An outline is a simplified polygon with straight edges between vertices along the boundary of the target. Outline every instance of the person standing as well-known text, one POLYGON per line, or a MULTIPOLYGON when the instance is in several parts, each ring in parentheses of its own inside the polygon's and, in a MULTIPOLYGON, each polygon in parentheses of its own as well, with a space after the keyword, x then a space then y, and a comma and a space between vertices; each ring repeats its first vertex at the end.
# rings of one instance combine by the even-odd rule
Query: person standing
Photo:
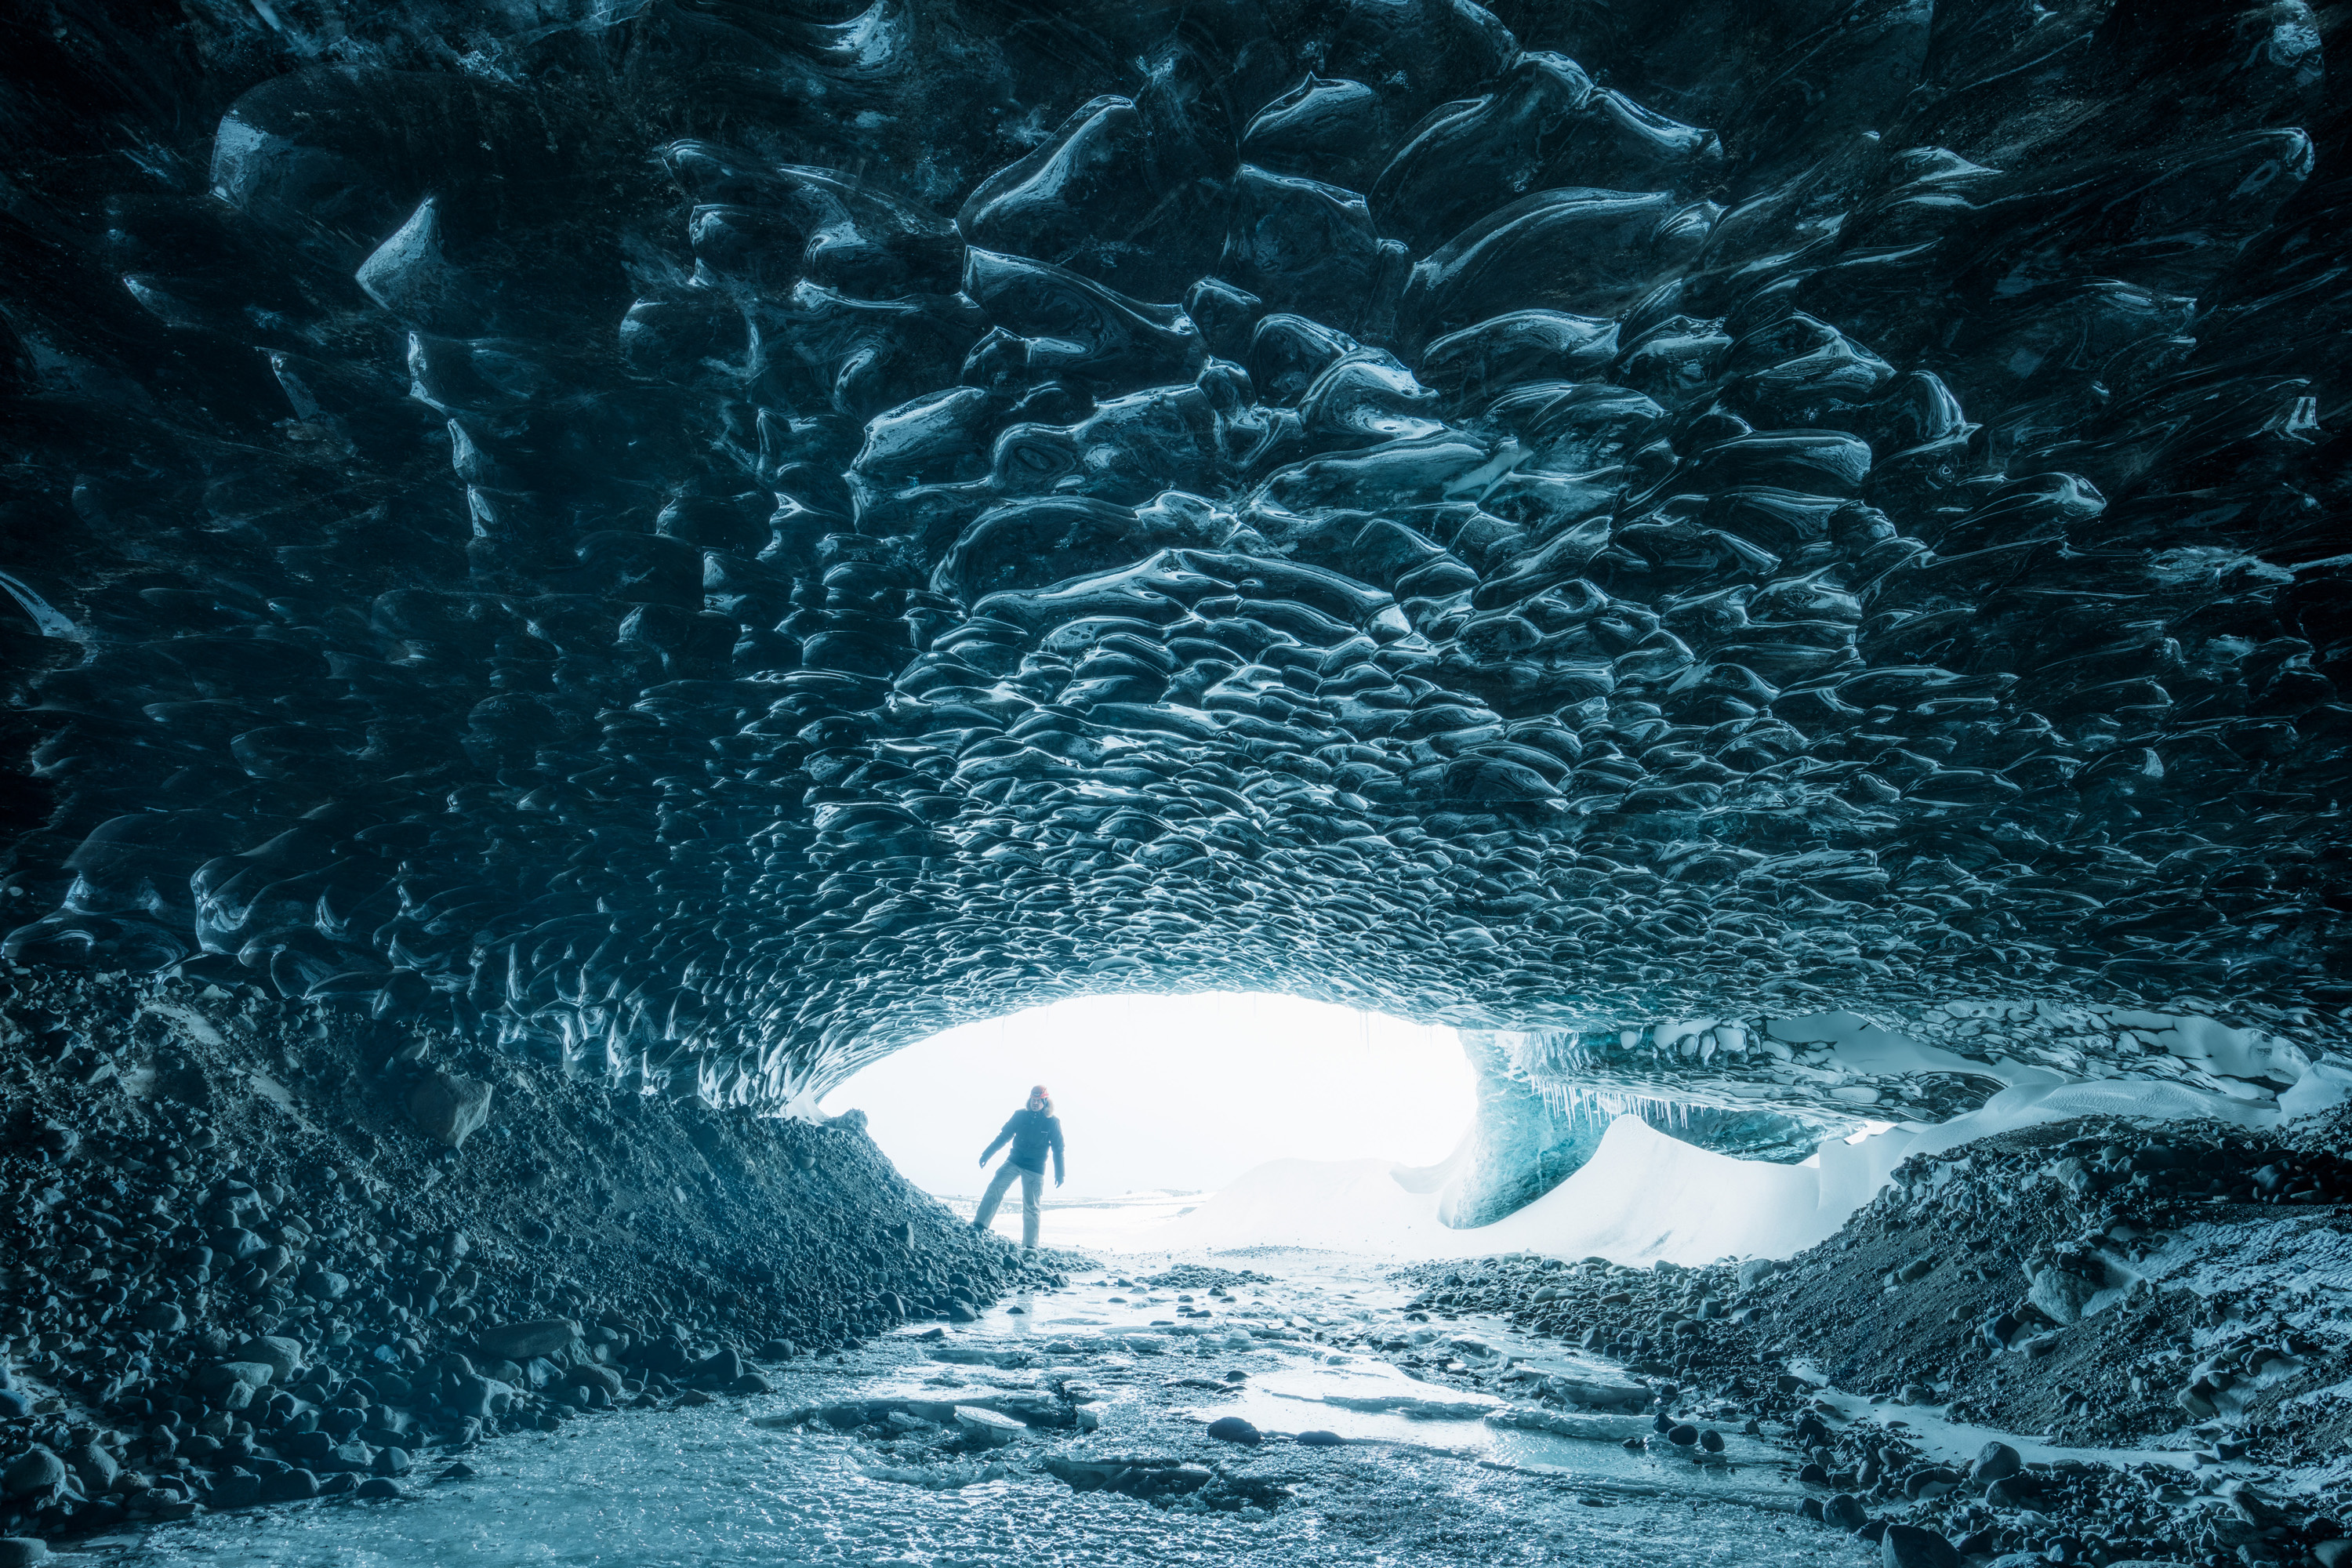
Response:
POLYGON ((978 1160, 984 1168, 999 1148, 1010 1142, 1011 1150, 990 1181, 972 1222, 974 1230, 988 1232, 1004 1194, 1017 1174, 1023 1185, 1023 1249, 1034 1250, 1038 1244, 1042 1215, 1042 1195, 1045 1155, 1050 1149, 1055 1167, 1055 1184, 1058 1187, 1065 1181, 1063 1131, 1045 1086, 1033 1086, 1024 1107, 1013 1113, 978 1160))

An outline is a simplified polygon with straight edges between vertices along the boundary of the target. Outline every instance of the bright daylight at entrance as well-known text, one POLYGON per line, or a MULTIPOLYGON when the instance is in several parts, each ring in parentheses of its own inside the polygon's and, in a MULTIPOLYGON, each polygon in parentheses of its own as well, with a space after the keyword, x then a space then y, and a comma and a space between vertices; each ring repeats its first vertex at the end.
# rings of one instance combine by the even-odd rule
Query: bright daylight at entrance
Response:
POLYGON ((1068 1184, 1048 1194, 1049 1205, 1079 1205, 1053 1227, 1057 1246, 1097 1238, 1119 1251, 1134 1251, 1155 1221, 1172 1217, 1273 1162, 1418 1167, 1443 1162, 1471 1130, 1476 1079, 1454 1031, 1292 998, 1248 994, 1095 996, 953 1029, 862 1068, 824 1098, 827 1110, 863 1110, 875 1142, 910 1182, 945 1198, 968 1197, 981 1190, 972 1155, 1036 1079, 1045 1081, 1076 1152, 1068 1184))
POLYGON ((0 38, 0 1568, 803 1564, 1437 1568, 2352 1568, 2352 110, 2328 0, 28 0, 0 38))

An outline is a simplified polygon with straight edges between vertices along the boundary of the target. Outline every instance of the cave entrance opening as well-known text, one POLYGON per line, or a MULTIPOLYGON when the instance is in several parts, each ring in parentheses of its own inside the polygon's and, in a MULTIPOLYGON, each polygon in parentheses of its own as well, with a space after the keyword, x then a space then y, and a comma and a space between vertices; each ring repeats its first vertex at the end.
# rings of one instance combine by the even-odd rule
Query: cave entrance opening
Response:
MULTIPOLYGON (((1116 1246, 1273 1161, 1425 1165, 1443 1161, 1460 1142, 1475 1116, 1476 1077, 1455 1030, 1291 996, 1257 993, 1210 992, 1181 994, 1118 994, 1070 999, 947 1030, 864 1068, 823 1097, 826 1110, 863 1110, 875 1141, 913 1183, 952 1203, 976 1196, 987 1178, 975 1160, 1034 1083, 1048 1086, 1066 1132, 1067 1184, 1048 1193, 1047 1240, 1116 1246)), ((999 1227, 1018 1224, 1017 1193, 999 1227)))

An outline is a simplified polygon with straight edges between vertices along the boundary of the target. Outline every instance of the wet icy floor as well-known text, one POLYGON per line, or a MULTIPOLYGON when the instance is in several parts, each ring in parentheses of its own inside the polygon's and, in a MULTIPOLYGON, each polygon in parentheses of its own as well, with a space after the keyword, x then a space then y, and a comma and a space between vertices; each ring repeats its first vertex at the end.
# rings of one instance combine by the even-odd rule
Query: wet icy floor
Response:
POLYGON ((416 1486, 415 1499, 391 1503, 328 1502, 196 1519, 92 1544, 110 1567, 516 1564, 1240 1564, 1687 1563, 1856 1566, 1866 1556, 1853 1542, 1784 1512, 1795 1494, 1782 1469, 1735 1437, 1732 1457, 1754 1461, 1705 1470, 1682 1459, 1486 1421, 1493 1400, 1416 1383, 1376 1357, 1250 1333, 1307 1333, 1360 1321, 1393 1324, 1403 1296, 1370 1268, 1297 1256, 1245 1265, 1285 1276, 1276 1286, 1242 1288, 1229 1303, 1192 1294, 1215 1315, 1202 1323, 1176 1318, 1172 1292, 1114 1284, 1162 1266, 1158 1259, 1120 1259, 1106 1279, 1000 1308, 942 1342, 893 1335, 842 1361, 788 1372, 774 1395, 669 1412, 583 1417, 555 1434, 499 1439, 467 1456, 477 1479, 416 1486), (900 1462, 877 1447, 814 1425, 774 1426, 813 1406, 894 1394, 962 1401, 1038 1387, 1069 1376, 1101 1393, 1099 1432, 1034 1433, 1003 1451, 1013 1473, 959 1489, 929 1489, 868 1473, 900 1462), (1268 1518, 1167 1510, 1112 1492, 1080 1493, 1032 1468, 1045 1453, 1076 1458, 1158 1454, 1228 1464, 1289 1481, 1298 1495, 1268 1518), (1352 1439, 1339 1448, 1305 1448, 1276 1436, 1255 1452, 1207 1442, 1206 1418, 1242 1414, 1273 1435, 1321 1428, 1352 1439), (1202 1386, 1234 1369, 1246 1373, 1238 1392, 1202 1386))

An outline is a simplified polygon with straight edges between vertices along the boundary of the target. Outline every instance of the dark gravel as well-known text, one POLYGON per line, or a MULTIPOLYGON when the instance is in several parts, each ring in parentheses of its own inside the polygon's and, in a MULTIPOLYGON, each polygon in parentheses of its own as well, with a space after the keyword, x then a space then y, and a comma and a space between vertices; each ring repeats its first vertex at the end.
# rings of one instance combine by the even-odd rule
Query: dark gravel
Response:
MULTIPOLYGON (((1407 1270, 1423 1288, 1413 1305, 1433 1324, 1485 1312, 1615 1361, 1651 1385, 1658 1408, 1701 1426, 1748 1424, 1786 1444, 1817 1496, 1808 1508, 1877 1538, 1892 1518, 1935 1529, 1972 1554, 2027 1551, 2094 1564, 2137 1561, 2301 1563, 2352 1513, 2352 1403, 2331 1394, 2352 1378, 2352 1332, 2336 1294, 2312 1280, 2352 1260, 2352 1167, 2344 1161, 2352 1119, 2339 1116, 2284 1138, 2105 1118, 2028 1129, 1905 1163, 1891 1185, 1830 1239, 1788 1261, 1642 1269, 1521 1256, 1407 1270), (2023 1466, 2007 1479, 1999 1454, 1971 1474, 1952 1469, 1885 1425, 1846 1422, 1816 1400, 1822 1378, 1840 1390, 2083 1450, 2083 1459, 2023 1466), (2101 1450, 2155 1446, 2199 1455, 2194 1468, 2109 1462, 2101 1450), (2182 1268, 2181 1248, 2238 1261, 2237 1268, 2182 1268)), ((1391 1333, 1382 1346, 1423 1379, 1558 1398, 1459 1358, 1446 1336, 1424 1346, 1391 1333)))
POLYGON ((1057 1282, 1068 1254, 1023 1260, 901 1180, 852 1116, 817 1126, 673 1098, 614 1096, 605 1086, 344 1012, 278 1003, 249 988, 24 971, 1 971, 0 1250, 9 1260, 0 1316, 0 1535, 57 1539, 194 1510, 322 1497, 392 1497, 483 1439, 604 1411, 762 1391, 761 1365, 833 1352, 908 1319, 965 1313, 1019 1284, 1057 1282))

